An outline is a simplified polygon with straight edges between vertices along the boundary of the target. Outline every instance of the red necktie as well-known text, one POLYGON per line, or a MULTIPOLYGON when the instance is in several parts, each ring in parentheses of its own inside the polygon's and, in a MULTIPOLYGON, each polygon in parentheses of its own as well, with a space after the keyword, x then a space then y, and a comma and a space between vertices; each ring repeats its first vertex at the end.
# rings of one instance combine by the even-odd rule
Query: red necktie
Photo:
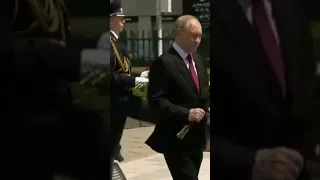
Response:
POLYGON ((189 64, 189 69, 190 71, 195 84, 198 90, 199 92, 200 90, 199 81, 198 76, 196 72, 196 70, 193 63, 193 58, 191 54, 187 54, 189 55, 185 58, 188 60, 189 64))
POLYGON ((267 55, 269 60, 270 65, 276 75, 284 95, 285 95, 286 89, 285 70, 284 65, 284 61, 282 55, 281 50, 276 40, 276 38, 272 29, 271 24, 268 18, 264 3, 262 0, 252 0, 252 12, 253 22, 256 27, 257 27, 261 40, 262 44, 267 55))

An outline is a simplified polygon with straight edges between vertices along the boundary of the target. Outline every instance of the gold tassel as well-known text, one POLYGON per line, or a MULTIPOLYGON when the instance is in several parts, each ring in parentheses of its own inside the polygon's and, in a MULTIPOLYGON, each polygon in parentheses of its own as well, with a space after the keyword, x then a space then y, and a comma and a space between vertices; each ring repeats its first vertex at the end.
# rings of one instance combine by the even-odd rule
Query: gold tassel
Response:
POLYGON ((124 72, 129 74, 130 76, 131 74, 131 64, 127 57, 124 57, 124 58, 122 61, 120 55, 117 48, 116 47, 116 46, 110 36, 110 42, 112 46, 115 56, 116 62, 120 65, 120 69, 116 72, 124 72))

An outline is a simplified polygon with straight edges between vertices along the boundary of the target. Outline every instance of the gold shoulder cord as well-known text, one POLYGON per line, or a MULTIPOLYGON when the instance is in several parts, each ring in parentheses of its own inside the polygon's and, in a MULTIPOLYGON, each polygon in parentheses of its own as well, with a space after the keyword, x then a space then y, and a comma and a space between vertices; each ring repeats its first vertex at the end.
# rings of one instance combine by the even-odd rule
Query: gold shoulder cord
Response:
POLYGON ((119 53, 116 47, 116 46, 111 38, 110 36, 110 42, 112 46, 115 56, 116 61, 114 65, 114 69, 116 65, 116 63, 119 63, 121 68, 116 72, 124 72, 129 74, 130 76, 131 74, 131 66, 130 61, 126 58, 128 57, 124 57, 123 61, 122 61, 119 53))

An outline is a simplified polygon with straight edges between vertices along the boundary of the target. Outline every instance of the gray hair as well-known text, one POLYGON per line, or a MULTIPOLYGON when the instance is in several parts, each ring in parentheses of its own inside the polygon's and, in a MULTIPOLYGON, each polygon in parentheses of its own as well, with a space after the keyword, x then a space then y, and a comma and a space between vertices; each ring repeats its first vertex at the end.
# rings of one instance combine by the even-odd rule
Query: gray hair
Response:
POLYGON ((182 29, 186 28, 189 23, 189 20, 194 19, 194 20, 198 20, 195 16, 189 15, 182 15, 184 16, 180 16, 176 21, 176 29, 182 29))

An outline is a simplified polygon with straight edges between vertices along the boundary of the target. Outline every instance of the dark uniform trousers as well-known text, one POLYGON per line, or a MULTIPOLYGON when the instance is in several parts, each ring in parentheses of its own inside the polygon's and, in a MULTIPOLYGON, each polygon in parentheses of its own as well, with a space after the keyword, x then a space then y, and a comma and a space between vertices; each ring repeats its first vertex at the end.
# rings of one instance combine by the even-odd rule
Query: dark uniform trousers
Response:
POLYGON ((173 180, 198 180, 198 175, 202 161, 203 157, 203 151, 195 152, 189 153, 191 152, 184 152, 177 150, 171 149, 165 153, 164 154, 165 160, 172 176, 173 180))
POLYGON ((133 95, 132 96, 132 92, 128 92, 123 94, 119 94, 118 92, 113 92, 115 93, 111 93, 110 120, 110 128, 111 134, 110 138, 112 150, 111 151, 111 157, 114 161, 115 156, 119 149, 119 145, 123 132, 125 126, 126 120, 128 116, 132 116, 136 111, 140 111, 141 106, 142 102, 140 98, 133 95))

